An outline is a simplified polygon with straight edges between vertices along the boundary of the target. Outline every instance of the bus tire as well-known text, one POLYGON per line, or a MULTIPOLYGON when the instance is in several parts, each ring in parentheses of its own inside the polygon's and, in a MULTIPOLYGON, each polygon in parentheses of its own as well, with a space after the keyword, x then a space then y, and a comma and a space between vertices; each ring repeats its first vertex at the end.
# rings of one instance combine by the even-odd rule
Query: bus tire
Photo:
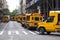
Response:
POLYGON ((44 35, 45 33, 45 29, 44 28, 40 28, 39 31, 39 35, 44 35))

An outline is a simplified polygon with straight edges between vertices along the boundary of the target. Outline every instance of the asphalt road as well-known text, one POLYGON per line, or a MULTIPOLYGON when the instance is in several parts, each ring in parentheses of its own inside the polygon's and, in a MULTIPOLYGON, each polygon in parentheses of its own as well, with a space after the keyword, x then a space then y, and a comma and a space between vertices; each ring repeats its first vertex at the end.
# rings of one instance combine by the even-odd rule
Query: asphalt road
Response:
POLYGON ((38 35, 38 32, 36 31, 31 31, 22 27, 21 24, 15 21, 11 21, 7 23, 0 23, 0 40, 60 40, 60 33, 51 33, 51 35, 38 35))

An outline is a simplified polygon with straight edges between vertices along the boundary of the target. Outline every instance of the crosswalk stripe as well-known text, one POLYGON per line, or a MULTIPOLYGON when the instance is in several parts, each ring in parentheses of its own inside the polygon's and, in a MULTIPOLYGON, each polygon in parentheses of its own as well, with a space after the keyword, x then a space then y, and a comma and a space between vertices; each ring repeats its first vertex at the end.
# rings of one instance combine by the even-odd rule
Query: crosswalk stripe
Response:
POLYGON ((35 35, 37 34, 31 31, 28 31, 34 35, 35 35))
POLYGON ((1 30, 0 35, 2 35, 4 31, 2 31, 1 30))
POLYGON ((15 31, 18 36, 19 34, 19 32, 17 31, 15 31))
POLYGON ((8 31, 8 35, 11 35, 11 31, 8 31))
MULTIPOLYGON (((15 33, 17 35, 19 35, 19 31, 7 31, 9 36, 10 35, 11 35, 15 33)), ((28 35, 28 32, 34 35, 35 35, 37 34, 31 31, 25 32, 27 31, 21 31, 26 35, 28 35)), ((3 35, 4 31, 2 31, 1 30, 0 35, 3 35)), ((36 31, 35 30, 35 32, 36 32, 36 31)))
POLYGON ((24 31, 22 31, 26 36, 28 33, 24 31))

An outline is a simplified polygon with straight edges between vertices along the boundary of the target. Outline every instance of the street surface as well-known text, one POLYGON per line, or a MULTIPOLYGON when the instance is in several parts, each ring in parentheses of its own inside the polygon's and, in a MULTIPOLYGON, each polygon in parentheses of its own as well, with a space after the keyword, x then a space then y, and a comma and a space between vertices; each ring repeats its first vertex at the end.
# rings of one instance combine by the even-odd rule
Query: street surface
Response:
POLYGON ((7 23, 0 23, 0 40, 60 40, 60 33, 51 33, 51 35, 38 35, 38 32, 36 31, 31 31, 22 27, 21 24, 15 21, 11 21, 7 23))

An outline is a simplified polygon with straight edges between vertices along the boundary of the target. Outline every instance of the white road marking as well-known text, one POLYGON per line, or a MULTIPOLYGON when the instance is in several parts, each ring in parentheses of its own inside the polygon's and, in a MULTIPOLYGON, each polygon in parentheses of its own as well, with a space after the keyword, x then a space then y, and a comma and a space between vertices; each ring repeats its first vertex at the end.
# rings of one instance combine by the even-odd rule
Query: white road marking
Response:
POLYGON ((35 33, 40 33, 37 31, 35 31, 35 33))
POLYGON ((4 27, 2 31, 4 31, 6 28, 8 24, 8 22, 5 27, 4 27))
POLYGON ((3 32, 5 31, 1 31, 0 35, 3 35, 3 32))
POLYGON ((37 34, 31 31, 28 31, 34 35, 35 35, 37 34))
POLYGON ((11 31, 8 31, 8 35, 11 35, 11 31))
POLYGON ((15 31, 18 36, 19 34, 19 32, 17 31, 15 31))
POLYGON ((22 31, 26 36, 28 33, 24 31, 22 31))
POLYGON ((7 23, 1 32, 0 35, 2 35, 8 24, 9 23, 7 23))

